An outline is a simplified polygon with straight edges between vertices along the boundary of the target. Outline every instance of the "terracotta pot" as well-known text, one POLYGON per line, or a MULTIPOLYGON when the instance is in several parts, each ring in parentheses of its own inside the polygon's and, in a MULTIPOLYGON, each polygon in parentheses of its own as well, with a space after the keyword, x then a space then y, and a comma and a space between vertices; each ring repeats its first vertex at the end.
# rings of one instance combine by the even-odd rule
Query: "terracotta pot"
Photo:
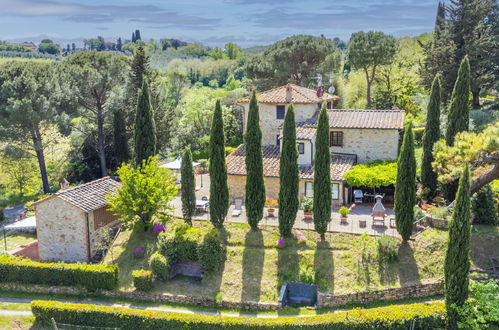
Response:
POLYGON ((347 217, 340 217, 340 223, 347 223, 347 217))
POLYGON ((312 220, 313 218, 313 212, 308 212, 304 211, 304 219, 307 220, 312 220))
POLYGON ((271 208, 267 209, 267 216, 270 217, 274 217, 274 213, 275 209, 271 208))

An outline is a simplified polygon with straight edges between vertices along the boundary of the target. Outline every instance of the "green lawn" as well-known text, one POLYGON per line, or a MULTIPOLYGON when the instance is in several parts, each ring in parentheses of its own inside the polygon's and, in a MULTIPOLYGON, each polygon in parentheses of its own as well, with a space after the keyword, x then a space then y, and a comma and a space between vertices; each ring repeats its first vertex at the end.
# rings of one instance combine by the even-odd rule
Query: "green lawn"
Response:
POLYGON ((0 329, 9 330, 14 329, 18 330, 23 329, 48 329, 35 325, 35 316, 0 316, 0 329))
MULTIPOLYGON (((278 229, 274 227, 265 227, 259 232, 251 232, 248 225, 230 223, 227 228, 227 251, 226 260, 220 272, 206 276, 200 284, 182 278, 164 282, 155 282, 154 292, 163 292, 214 297, 220 292, 227 301, 277 301, 279 285, 282 280, 299 278, 299 274, 308 268, 316 273, 317 282, 322 291, 338 294, 401 286, 431 281, 443 278, 443 266, 447 235, 447 231, 430 228, 421 234, 417 239, 406 244, 398 244, 399 261, 392 263, 380 262, 377 253, 375 238, 371 239, 372 244, 370 261, 361 265, 358 252, 361 236, 341 233, 328 234, 325 243, 317 244, 319 240, 316 232, 301 231, 309 240, 301 245, 293 241, 287 243, 286 248, 277 248, 278 229)), ((148 267, 146 258, 156 250, 156 238, 152 233, 138 230, 121 232, 104 263, 116 262, 120 267, 120 289, 133 289, 131 270, 148 267), (143 248, 146 252, 143 258, 133 257, 133 251, 138 247, 143 248)), ((475 226, 473 230, 472 255, 472 264, 483 267, 486 263, 486 253, 492 251, 495 244, 499 243, 499 234, 496 228, 485 226, 475 226)), ((207 229, 211 226, 205 222, 195 222, 194 226, 207 229)))
MULTIPOLYGON (((33 233, 13 232, 12 234, 7 236, 6 239, 7 247, 7 251, 12 251, 35 240, 36 240, 36 235, 37 234, 33 233)), ((0 243, 0 251, 4 251, 5 247, 5 243, 3 237, 3 231, 0 235, 1 240, 0 243)))

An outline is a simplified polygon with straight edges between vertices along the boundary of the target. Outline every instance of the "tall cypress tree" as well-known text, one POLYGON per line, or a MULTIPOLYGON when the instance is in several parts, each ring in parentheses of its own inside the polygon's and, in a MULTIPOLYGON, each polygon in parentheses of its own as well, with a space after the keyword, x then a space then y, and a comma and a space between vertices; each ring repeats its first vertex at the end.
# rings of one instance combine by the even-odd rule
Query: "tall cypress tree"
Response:
POLYGON ((449 112, 447 124, 446 139, 447 145, 452 146, 454 142, 455 135, 462 131, 467 131, 469 128, 469 104, 470 82, 470 67, 468 57, 465 56, 460 65, 456 82, 455 83, 451 98, 451 102, 449 108, 449 112))
POLYGON ((210 139, 210 162, 209 166, 210 182, 210 219, 213 225, 218 228, 222 227, 229 207, 229 194, 227 182, 227 172, 225 160, 225 140, 223 126, 222 108, 221 107, 220 100, 217 100, 213 117, 210 139))
POLYGON ((421 180, 424 187, 429 189, 429 198, 433 198, 435 195, 437 187, 437 174, 434 172, 431 164, 434 160, 432 153, 434 143, 438 141, 440 137, 440 118, 441 88, 439 76, 435 76, 432 85, 429 103, 427 109, 427 114, 426 125, 423 137, 423 151, 421 169, 421 180))
POLYGON ((192 216, 194 215, 196 208, 195 183, 195 177, 193 168, 192 163, 192 157, 191 152, 189 146, 184 151, 182 156, 181 173, 181 194, 182 210, 184 221, 188 224, 192 226, 192 216))
POLYGON ((255 93, 253 92, 249 107, 246 135, 245 138, 246 160, 246 169, 247 173, 246 182, 246 190, 245 199, 247 220, 253 230, 257 229, 259 221, 263 218, 263 210, 265 202, 265 188, 263 174, 262 145, 261 144, 262 134, 259 121, 259 110, 255 93))
POLYGON ((144 78, 147 74, 149 69, 149 57, 145 53, 143 46, 139 45, 134 49, 134 53, 131 64, 131 70, 130 74, 131 76, 131 80, 136 89, 141 89, 144 78))
POLYGON ((123 114, 121 110, 115 110, 113 114, 113 146, 115 158, 118 164, 130 161, 130 153, 126 131, 125 120, 123 114))
POLYGON ((144 80, 142 87, 139 91, 136 112, 134 132, 134 153, 136 167, 137 166, 141 165, 143 160, 147 160, 151 156, 156 155, 156 131, 153 111, 150 99, 147 81, 144 80))
POLYGON ((457 329, 457 325, 458 315, 453 305, 462 306, 468 297, 469 274, 470 264, 469 258, 471 229, 470 220, 471 215, 470 206, 470 176, 467 163, 459 181, 459 186, 453 214, 449 227, 449 237, 444 269, 445 279, 445 301, 447 309, 448 329, 457 329))
POLYGON ((280 175, 279 206, 278 216, 279 224, 279 229, 281 237, 290 237, 292 234, 292 230, 296 217, 299 205, 298 195, 299 183, 299 170, 297 161, 298 155, 296 140, 295 114, 293 105, 289 105, 284 119, 282 145, 280 157, 280 175))
MULTIPOLYGON (((469 128, 469 104, 470 82, 470 67, 468 57, 465 56, 460 65, 457 78, 453 89, 447 122, 446 141, 447 145, 451 146, 453 145, 456 134, 462 131, 467 131, 469 128)), ((443 187, 443 191, 445 196, 448 201, 454 200, 458 186, 458 182, 454 181, 446 184, 443 187)))
POLYGON ((397 174, 395 190, 395 210, 396 226, 398 233, 402 236, 403 240, 408 240, 412 233, 414 217, 414 207, 416 203, 416 164, 414 148, 414 139, 412 127, 412 121, 408 121, 405 126, 403 141, 397 163, 397 174))
POLYGON ((329 147, 329 120, 328 111, 324 102, 318 117, 318 121, 315 146, 316 146, 314 159, 315 163, 314 168, 314 178, 313 187, 314 191, 313 202, 314 221, 315 229, 320 235, 322 240, 324 240, 328 225, 331 220, 331 203, 332 201, 330 167, 331 159, 331 155, 329 147))

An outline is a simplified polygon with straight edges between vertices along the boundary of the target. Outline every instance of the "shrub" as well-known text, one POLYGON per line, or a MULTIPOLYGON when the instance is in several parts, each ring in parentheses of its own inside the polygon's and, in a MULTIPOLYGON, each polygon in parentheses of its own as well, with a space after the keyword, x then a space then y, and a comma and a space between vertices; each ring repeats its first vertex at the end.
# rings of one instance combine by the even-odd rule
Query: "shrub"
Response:
POLYGON ((117 265, 94 265, 82 263, 64 263, 60 262, 52 263, 39 262, 20 257, 6 256, 0 256, 0 282, 18 282, 26 284, 42 284, 60 286, 74 286, 83 287, 91 291, 102 289, 113 289, 117 286, 119 270, 117 265))
POLYGON ((312 284, 316 283, 316 273, 313 267, 311 266, 300 265, 299 270, 299 281, 305 283, 312 284))
POLYGON ((498 213, 497 206, 495 198, 494 193, 490 185, 487 185, 479 191, 473 196, 472 203, 472 210, 474 217, 474 223, 481 224, 486 224, 493 225, 497 224, 498 218, 498 213))
POLYGON ((152 281, 152 273, 151 271, 140 269, 142 270, 135 270, 132 272, 133 282, 134 285, 137 290, 144 291, 148 291, 152 290, 153 286, 152 281))
POLYGON ((158 252, 154 252, 149 259, 149 265, 151 269, 154 276, 159 279, 164 281, 168 279, 170 271, 170 265, 166 257, 158 252))
POLYGON ((312 212, 313 208, 313 198, 306 196, 303 199, 302 203, 302 207, 304 212, 312 212))
POLYGON ((499 280, 489 280, 485 282, 479 282, 471 280, 470 283, 470 295, 471 297, 463 306, 456 308, 460 317, 458 324, 460 328, 471 329, 492 329, 499 326, 499 280))
POLYGON ((435 207, 430 210, 432 218, 433 217, 442 219, 446 219, 450 217, 450 213, 448 209, 445 207, 435 207))
POLYGON ((186 224, 178 225, 173 232, 164 232, 160 234, 158 244, 160 253, 166 256, 171 264, 179 260, 185 259, 194 261, 198 261, 197 249, 199 240, 200 242, 203 235, 202 231, 186 224))
POLYGON ((398 252, 399 244, 396 238, 386 235, 382 235, 377 241, 378 253, 381 261, 392 262, 396 261, 398 258, 398 252))
POLYGON ((425 213, 424 212, 420 207, 416 206, 414 208, 414 221, 420 220, 421 218, 425 217, 425 213))
POLYGON ((204 270, 208 272, 212 272, 218 270, 224 259, 225 253, 225 249, 221 238, 219 232, 213 229, 208 233, 204 236, 202 243, 198 246, 197 251, 198 255, 198 259, 204 270))
POLYGON ((66 303, 54 301, 32 301, 31 306, 32 311, 38 322, 50 324, 52 317, 57 322, 94 327, 108 327, 128 329, 166 329, 170 330, 181 329, 197 329, 201 330, 224 329, 238 330, 263 329, 280 329, 284 330, 305 329, 328 329, 332 330, 343 329, 409 329, 436 329, 445 327, 445 305, 441 302, 436 302, 390 306, 368 309, 356 309, 348 311, 304 317, 258 318, 250 317, 237 317, 191 314, 185 314, 98 305, 66 303))
POLYGON ((349 213, 350 212, 348 208, 344 206, 342 206, 341 208, 340 206, 339 212, 341 216, 341 217, 346 218, 349 213))

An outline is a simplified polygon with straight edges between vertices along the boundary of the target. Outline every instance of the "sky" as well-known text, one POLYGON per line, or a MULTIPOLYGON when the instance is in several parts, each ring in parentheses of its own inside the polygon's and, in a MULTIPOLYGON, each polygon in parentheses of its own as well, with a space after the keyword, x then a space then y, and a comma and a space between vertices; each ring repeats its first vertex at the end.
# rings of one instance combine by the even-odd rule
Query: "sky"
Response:
POLYGON ((322 34, 329 38, 338 37, 347 41, 353 32, 373 30, 382 31, 397 37, 414 36, 433 30, 438 0, 312 0, 181 0, 172 1, 168 0, 69 0, 0 0, 0 40, 20 42, 27 41, 39 42, 42 38, 49 38, 63 45, 69 42, 74 42, 80 45, 83 39, 102 36, 108 41, 114 41, 120 36, 123 40, 131 38, 132 31, 139 29, 143 40, 166 38, 175 38, 191 42, 199 42, 213 47, 222 46, 228 42, 235 42, 243 47, 259 45, 267 45, 292 35, 303 34, 319 36, 322 34))

